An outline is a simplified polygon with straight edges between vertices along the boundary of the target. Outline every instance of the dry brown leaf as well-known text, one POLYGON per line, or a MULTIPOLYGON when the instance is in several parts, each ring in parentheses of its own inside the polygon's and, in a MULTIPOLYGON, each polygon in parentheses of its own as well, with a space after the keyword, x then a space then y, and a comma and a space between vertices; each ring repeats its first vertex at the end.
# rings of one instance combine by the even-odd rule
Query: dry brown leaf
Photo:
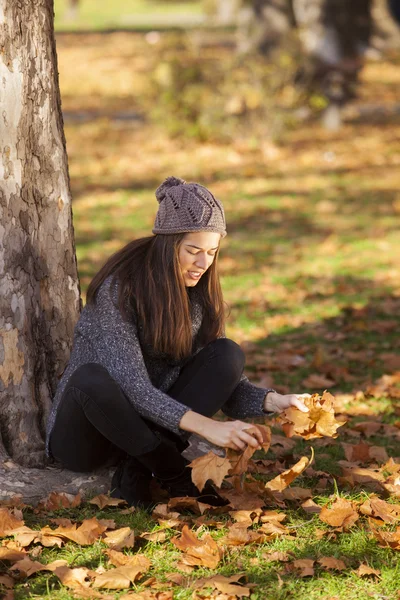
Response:
POLYGON ((385 522, 390 523, 394 523, 400 519, 400 505, 389 504, 389 503, 376 497, 371 497, 362 504, 359 508, 359 512, 362 514, 373 517, 382 519, 385 522))
POLYGON ((179 512, 171 512, 168 504, 158 504, 154 509, 152 513, 152 517, 155 519, 160 519, 160 518, 165 520, 172 519, 179 519, 180 515, 179 512))
POLYGON ((286 500, 298 501, 303 500, 303 501, 312 497, 313 493, 311 489, 304 488, 293 486, 294 487, 287 488, 282 491, 283 498, 286 500))
POLYGON ((222 497, 228 500, 230 504, 230 508, 241 510, 254 510, 263 507, 265 504, 265 499, 258 496, 253 493, 249 493, 245 491, 239 491, 235 489, 223 489, 219 491, 219 492, 222 497))
POLYGON ((245 524, 241 523, 237 523, 229 527, 227 535, 222 538, 221 542, 229 546, 234 546, 245 545, 255 543, 261 543, 265 540, 265 536, 259 532, 261 530, 255 531, 249 530, 245 524))
POLYGON ((171 539, 172 543, 185 554, 182 559, 186 562, 189 558, 188 564, 205 566, 209 568, 216 568, 222 556, 222 551, 216 542, 212 539, 210 535, 205 535, 201 540, 185 525, 182 531, 180 538, 175 537, 171 539))
POLYGON ((37 572, 46 570, 51 571, 55 571, 59 567, 68 565, 66 560, 56 560, 48 564, 43 564, 37 561, 32 561, 29 557, 25 557, 21 560, 16 562, 10 569, 12 571, 18 571, 26 577, 28 577, 37 572))
MULTIPOLYGON (((227 457, 231 464, 230 475, 240 475, 247 472, 248 468, 248 464, 256 449, 247 445, 244 451, 236 451, 232 449, 227 449, 227 457)), ((253 425, 245 430, 251 435, 254 430, 257 429, 261 432, 263 440, 262 449, 267 452, 271 444, 271 431, 269 427, 264 425, 253 424, 253 425)))
POLYGON ((303 457, 293 466, 265 484, 265 488, 270 491, 282 491, 295 479, 311 464, 313 460, 314 454, 313 448, 311 448, 311 458, 303 457))
MULTIPOLYGON (((55 531, 46 526, 39 532, 44 536, 48 536, 50 538, 60 538, 66 540, 70 540, 80 545, 91 545, 95 541, 106 531, 106 527, 99 522, 94 516, 93 518, 85 520, 82 523, 79 527, 75 524, 69 527, 58 527, 55 531)), ((43 537, 42 537, 42 544, 44 539, 43 537)))
POLYGON ((167 537, 167 535, 165 531, 158 531, 154 532, 145 532, 140 535, 140 538, 153 542, 162 542, 166 541, 167 537))
POLYGON ((67 566, 59 566, 54 570, 54 574, 58 577, 63 585, 67 587, 79 590, 82 588, 86 588, 90 586, 90 581, 88 575, 90 573, 89 569, 84 567, 78 568, 70 568, 67 566))
POLYGON ((337 438, 337 429, 345 423, 336 420, 334 412, 334 398, 330 393, 325 391, 322 396, 315 394, 308 398, 303 399, 305 404, 309 409, 309 413, 305 413, 292 406, 287 409, 280 414, 279 419, 283 424, 282 429, 289 438, 297 434, 307 440, 316 438, 327 437, 337 438))
POLYGON ((76 495, 68 494, 64 492, 59 493, 55 492, 51 492, 46 498, 41 500, 38 505, 37 508, 38 511, 51 511, 58 510, 62 508, 74 508, 78 506, 82 503, 82 498, 80 492, 76 495))
POLYGON ((198 515, 202 515, 206 511, 212 507, 208 504, 206 504, 198 501, 196 498, 187 496, 181 497, 171 498, 168 503, 168 509, 171 511, 177 510, 178 511, 190 511, 198 515))
POLYGON ((11 577, 10 576, 5 574, 1 574, 0 577, 0 585, 3 586, 8 589, 12 589, 14 586, 15 580, 11 577))
POLYGON ((16 529, 24 525, 24 521, 16 517, 8 508, 4 507, 0 507, 0 537, 8 536, 16 529))
POLYGON ((141 576, 142 572, 135 567, 125 565, 107 571, 96 576, 93 582, 93 587, 97 588, 118 589, 128 589, 132 583, 141 576))
POLYGON ((0 559, 1 561, 6 560, 12 562, 16 562, 20 560, 21 560, 27 556, 27 553, 23 551, 11 548, 4 546, 0 546, 0 559))
POLYGON ((105 552, 109 559, 110 563, 117 567, 122 566, 131 566, 136 567, 144 573, 148 571, 151 566, 151 562, 145 555, 141 554, 127 555, 121 552, 111 549, 106 549, 105 552))
POLYGON ((359 516, 354 507, 353 503, 343 498, 337 497, 330 508, 323 507, 319 515, 320 520, 334 527, 342 527, 345 529, 349 528, 358 520, 359 516))
POLYGON ((216 575, 206 578, 202 578, 195 582, 193 586, 196 589, 200 589, 204 587, 213 587, 223 594, 228 598, 235 597, 249 597, 252 589, 244 585, 239 585, 237 582, 246 575, 242 573, 229 577, 221 575, 216 575))
POLYGON ((217 487, 221 487, 222 482, 224 478, 228 473, 231 467, 231 463, 227 457, 220 457, 211 451, 206 454, 193 460, 189 465, 193 469, 191 474, 193 482, 200 491, 202 491, 207 481, 212 480, 217 487))
POLYGON ((170 581, 176 585, 180 586, 184 586, 186 583, 186 579, 181 573, 173 572, 171 573, 167 573, 165 576, 168 581, 170 581))
POLYGON ((343 570, 347 568, 346 565, 343 560, 332 557, 321 557, 317 562, 324 568, 330 570, 339 570, 339 571, 343 570))
POLYGON ((107 532, 103 540, 105 544, 109 546, 115 550, 120 550, 124 548, 132 548, 135 542, 135 538, 134 531, 129 527, 125 527, 113 531, 107 532))
POLYGON ((301 504, 301 506, 306 513, 313 514, 319 514, 321 511, 321 507, 315 503, 312 499, 307 500, 301 504))
POLYGON ((236 522, 241 523, 246 523, 249 527, 254 523, 258 523, 260 515, 262 514, 262 510, 259 508, 254 510, 246 510, 230 511, 229 514, 236 522))
POLYGON ((380 546, 385 547, 389 547, 395 550, 400 550, 400 527, 397 528, 396 531, 388 531, 378 530, 371 526, 371 529, 380 546))
POLYGON ((129 592, 120 596, 119 595, 119 600, 173 600, 173 590, 161 591, 152 591, 147 589, 137 593, 135 592, 129 592))
POLYGON ((299 559, 294 561, 293 562, 292 564, 295 568, 300 570, 300 577, 314 576, 314 570, 313 566, 315 561, 311 559, 299 559))
POLYGON ((291 558, 291 557, 288 552, 276 551, 270 551, 270 552, 262 554, 262 559, 268 562, 288 562, 291 558))
POLYGON ((356 571, 353 571, 360 577, 368 576, 372 575, 375 576, 380 577, 380 575, 381 571, 377 569, 374 569, 365 564, 362 563, 356 571))
POLYGON ((93 504, 98 506, 100 510, 108 506, 118 506, 128 504, 124 499, 114 498, 104 494, 101 494, 94 497, 88 501, 89 504, 93 504))

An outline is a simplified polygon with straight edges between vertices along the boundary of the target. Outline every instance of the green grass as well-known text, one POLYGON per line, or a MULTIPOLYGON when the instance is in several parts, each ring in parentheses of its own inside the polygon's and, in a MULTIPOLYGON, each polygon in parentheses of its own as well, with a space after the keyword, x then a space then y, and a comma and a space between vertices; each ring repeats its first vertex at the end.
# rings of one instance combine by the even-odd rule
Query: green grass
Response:
POLYGON ((171 23, 179 27, 182 18, 193 18, 201 15, 202 7, 200 0, 173 1, 165 0, 115 0, 111 2, 92 0, 80 0, 76 19, 68 19, 67 0, 55 0, 55 27, 57 31, 70 30, 77 30, 130 29, 151 28, 152 23, 157 23, 158 28, 163 21, 168 26, 171 22, 170 16, 174 17, 171 23))

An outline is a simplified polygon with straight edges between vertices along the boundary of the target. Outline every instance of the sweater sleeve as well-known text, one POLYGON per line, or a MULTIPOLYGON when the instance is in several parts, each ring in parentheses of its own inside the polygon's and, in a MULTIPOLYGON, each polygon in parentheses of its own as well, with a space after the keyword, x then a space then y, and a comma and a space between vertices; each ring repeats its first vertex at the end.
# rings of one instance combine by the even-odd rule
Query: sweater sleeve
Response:
POLYGON ((121 314, 116 304, 117 292, 116 286, 111 287, 111 282, 109 277, 98 290, 95 307, 96 319, 91 334, 91 341, 102 364, 121 388, 138 413, 144 417, 180 435, 184 432, 179 428, 179 423, 184 414, 190 410, 187 406, 172 398, 154 386, 151 382, 147 371, 138 337, 135 323, 124 319, 121 314))
POLYGON ((229 399, 222 408, 222 411, 228 416, 235 419, 262 417, 266 414, 263 410, 263 403, 267 390, 252 384, 246 376, 242 374, 242 378, 229 399))

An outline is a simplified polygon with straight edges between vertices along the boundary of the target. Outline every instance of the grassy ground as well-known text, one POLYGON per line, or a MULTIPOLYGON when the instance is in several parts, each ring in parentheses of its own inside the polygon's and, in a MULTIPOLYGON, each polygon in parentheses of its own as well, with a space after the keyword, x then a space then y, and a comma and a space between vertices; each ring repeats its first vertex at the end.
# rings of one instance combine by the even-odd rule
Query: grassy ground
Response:
POLYGON ((85 30, 122 29, 148 27, 155 22, 159 25, 179 25, 180 19, 191 21, 196 20, 202 15, 202 4, 197 0, 176 1, 162 0, 116 0, 110 2, 91 0, 80 0, 78 9, 74 18, 68 11, 68 0, 55 0, 55 26, 57 31, 68 30, 85 30))
MULTIPOLYGON (((400 370, 400 271, 399 118, 382 116, 377 120, 348 121, 338 133, 328 133, 313 122, 286 133, 277 145, 258 135, 227 144, 169 137, 163 129, 147 122, 98 120, 87 122, 67 122, 66 132, 69 155, 78 261, 83 290, 106 257, 125 243, 150 231, 157 207, 153 191, 165 176, 173 175, 205 183, 225 202, 229 235, 223 242, 220 266, 225 297, 231 309, 227 334, 244 345, 248 356, 247 371, 251 379, 286 392, 319 392, 328 387, 337 400, 338 409, 348 420, 337 440, 326 443, 297 441, 295 446, 284 451, 269 451, 273 473, 291 465, 313 445, 316 452, 315 470, 298 479, 295 485, 308 489, 319 506, 328 504, 333 493, 357 501, 370 497, 374 490, 362 483, 351 489, 343 478, 344 442, 355 445, 361 441, 387 450, 387 455, 400 461, 398 383, 388 378, 400 370), (381 424, 381 429, 369 438, 354 429, 355 424, 367 421, 381 424)), ((369 519, 364 515, 347 531, 337 531, 320 521, 318 515, 305 514, 297 500, 287 500, 278 510, 286 512, 289 534, 262 543, 228 548, 217 573, 229 575, 244 571, 252 584, 251 600, 348 600, 376 598, 394 600, 400 591, 399 551, 381 547, 371 532, 369 519), (300 577, 300 572, 286 567, 299 558, 319 559, 325 555, 343 559, 347 568, 340 572, 326 570, 317 564, 313 577, 300 577), (289 562, 268 561, 266 554, 275 550, 289 552, 289 562), (379 570, 379 574, 361 577, 356 572, 361 562, 379 570), (318 530, 329 532, 319 539, 318 530)), ((82 107, 126 110, 133 106, 142 111, 141 95, 152 54, 142 37, 117 34, 108 37, 88 36, 78 47, 74 38, 59 38, 58 47, 64 110, 75 113, 82 107)), ((116 507, 99 511, 92 505, 79 508, 38 514, 26 508, 23 514, 28 525, 35 527, 49 523, 49 518, 66 516, 77 522, 87 517, 114 518, 119 526, 131 526, 137 534, 161 529, 155 520, 141 511, 125 516, 116 507)), ((400 73, 399 62, 395 60, 366 66, 359 102, 394 101, 400 73)), ((137 539, 133 553, 140 549, 153 563, 148 575, 168 586, 165 574, 175 571, 181 552, 168 541, 178 532, 172 527, 162 543, 137 539)), ((44 562, 66 557, 70 566, 108 567, 104 542, 99 541, 86 548, 70 542, 63 549, 45 548, 38 558, 44 562)), ((52 598, 65 600, 75 596, 52 574, 39 574, 16 584, 15 598, 52 598)), ((209 531, 217 541, 226 533, 229 517, 219 516, 217 525, 201 525, 200 533, 209 531)), ((194 597, 190 581, 174 587, 173 597, 180 600, 194 597)), ((189 575, 192 580, 215 572, 199 567, 189 575)), ((359 461, 358 466, 368 467, 385 462, 382 458, 359 461)), ((145 577, 132 589, 142 592, 145 577)), ((399 497, 388 500, 399 506, 399 497)), ((383 527, 394 531, 396 523, 383 527)), ((220 600, 236 597, 221 594, 220 600)))

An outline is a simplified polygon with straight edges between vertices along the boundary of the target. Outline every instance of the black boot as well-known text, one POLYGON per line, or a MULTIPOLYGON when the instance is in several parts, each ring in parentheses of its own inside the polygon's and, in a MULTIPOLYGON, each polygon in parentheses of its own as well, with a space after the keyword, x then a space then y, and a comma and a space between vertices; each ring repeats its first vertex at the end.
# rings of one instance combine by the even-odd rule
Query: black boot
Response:
POLYGON ((181 455, 176 446, 172 443, 162 440, 155 450, 139 456, 136 458, 146 467, 151 470, 157 480, 163 488, 169 493, 171 497, 183 497, 185 496, 194 497, 200 501, 215 506, 223 506, 229 503, 219 495, 216 490, 211 484, 207 484, 201 493, 193 483, 191 477, 191 468, 187 466, 190 462, 181 455))
POLYGON ((229 501, 221 497, 211 482, 207 482, 201 492, 193 482, 191 476, 191 467, 186 467, 180 474, 172 478, 166 479, 157 478, 161 485, 169 493, 170 497, 193 497, 200 502, 216 507, 225 506, 230 503, 229 501))
POLYGON ((152 499, 150 490, 150 486, 152 479, 152 472, 143 465, 134 457, 130 456, 126 456, 118 465, 111 482, 111 497, 125 499, 129 505, 145 509, 151 508, 155 503, 152 499))

